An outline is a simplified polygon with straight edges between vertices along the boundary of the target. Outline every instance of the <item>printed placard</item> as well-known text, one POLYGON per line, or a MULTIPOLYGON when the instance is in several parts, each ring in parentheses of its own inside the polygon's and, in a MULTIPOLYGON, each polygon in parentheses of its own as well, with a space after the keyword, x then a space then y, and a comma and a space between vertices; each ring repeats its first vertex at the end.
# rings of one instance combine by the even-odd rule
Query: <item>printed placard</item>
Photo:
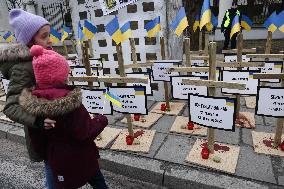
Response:
POLYGON ((186 85, 182 83, 182 80, 185 79, 198 80, 202 79, 202 80, 207 78, 194 77, 192 76, 172 76, 171 79, 171 87, 173 98, 174 99, 187 100, 188 98, 188 94, 195 94, 202 95, 206 96, 208 94, 206 86, 202 86, 186 85))
POLYGON ((113 114, 111 102, 105 98, 104 93, 105 90, 101 89, 102 90, 95 90, 81 89, 82 93, 82 102, 85 107, 89 113, 96 114, 111 115, 113 114))
MULTIPOLYGON (((282 73, 283 66, 283 62, 279 61, 274 62, 270 61, 265 61, 265 66, 263 67, 253 67, 248 69, 251 70, 260 70, 261 73, 275 73, 277 74, 282 73)), ((260 79, 261 82, 275 83, 279 83, 281 81, 278 79, 260 79)))
POLYGON ((8 88, 10 81, 6 79, 2 78, 2 84, 5 94, 7 94, 8 90, 8 88))
POLYGON ((257 93, 257 87, 259 84, 259 80, 257 79, 253 79, 253 74, 258 72, 260 71, 244 71, 240 70, 238 71, 222 71, 222 81, 229 82, 233 82, 242 84, 246 84, 246 86, 245 90, 234 89, 230 89, 224 88, 221 89, 222 93, 232 94, 251 95, 256 95, 257 93))
POLYGON ((102 59, 98 59, 90 58, 89 60, 91 68, 98 68, 98 75, 100 76, 104 76, 103 71, 103 67, 104 69, 102 59))
POLYGON ((236 107, 236 99, 229 98, 223 97, 212 97, 196 95, 189 95, 189 119, 193 122, 200 125, 207 127, 230 131, 235 131, 236 107))
POLYGON ((139 72, 141 73, 128 73, 127 74, 126 73, 127 77, 138 78, 143 78, 141 79, 147 78, 148 82, 147 84, 141 83, 127 83, 127 86, 145 86, 146 88, 146 95, 150 95, 149 96, 153 95, 153 92, 151 86, 151 81, 150 77, 151 77, 150 75, 152 74, 145 72, 146 73, 139 72))
POLYGON ((103 15, 107 15, 110 14, 110 13, 122 8, 128 5, 137 1, 139 0, 99 0, 101 7, 101 8, 103 11, 103 15))
POLYGON ((144 86, 136 87, 132 87, 126 86, 128 87, 113 87, 109 88, 109 91, 116 96, 119 97, 122 107, 117 107, 119 106, 113 105, 114 112, 115 111, 121 113, 138 114, 147 115, 148 113, 147 106, 146 87, 144 86))
MULTIPOLYGON (((228 63, 230 62, 233 63, 237 62, 237 55, 227 55, 229 56, 225 56, 225 62, 229 62, 228 63)), ((242 55, 242 62, 250 62, 250 58, 247 58, 246 55, 242 55)), ((237 68, 229 67, 225 67, 224 70, 237 70, 237 68)), ((243 70, 247 70, 247 67, 242 67, 244 68, 240 68, 243 70)))
POLYGON ((180 66, 178 65, 181 64, 181 61, 177 60, 166 60, 164 61, 156 61, 152 67, 152 71, 153 81, 165 81, 170 82, 170 76, 177 76, 180 74, 177 72, 167 72, 166 69, 176 66, 180 66))
MULTIPOLYGON (((209 72, 192 72, 192 75, 197 77, 201 77, 205 78, 205 76, 208 80, 209 76, 209 72)), ((216 72, 216 81, 219 81, 220 79, 220 71, 217 67, 216 72)), ((192 66, 195 67, 203 67, 201 66, 192 66)))
POLYGON ((258 115, 272 117, 284 118, 284 88, 277 87, 258 87, 257 103, 256 108, 256 115, 258 115))
MULTIPOLYGON (((86 69, 83 67, 74 67, 72 71, 71 72, 72 76, 77 77, 83 76, 87 76, 86 73, 86 69)), ((74 81, 74 85, 79 86, 87 86, 88 84, 88 82, 82 82, 74 81)), ((92 76, 98 76, 98 68, 91 68, 92 70, 92 76)), ((93 86, 95 87, 99 87, 100 86, 99 82, 93 82, 93 86)))

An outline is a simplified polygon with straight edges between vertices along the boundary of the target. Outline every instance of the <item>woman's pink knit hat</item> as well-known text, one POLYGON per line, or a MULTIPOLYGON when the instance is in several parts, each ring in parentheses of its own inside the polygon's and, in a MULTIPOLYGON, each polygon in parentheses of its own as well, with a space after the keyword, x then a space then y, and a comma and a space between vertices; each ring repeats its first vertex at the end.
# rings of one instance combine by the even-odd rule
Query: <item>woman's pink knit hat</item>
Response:
POLYGON ((30 50, 31 54, 33 57, 33 63, 32 61, 36 82, 37 86, 40 88, 51 88, 66 83, 67 77, 68 79, 69 68, 68 64, 65 58, 59 54, 54 51, 50 50, 47 50, 42 47, 38 45, 34 45, 30 50))

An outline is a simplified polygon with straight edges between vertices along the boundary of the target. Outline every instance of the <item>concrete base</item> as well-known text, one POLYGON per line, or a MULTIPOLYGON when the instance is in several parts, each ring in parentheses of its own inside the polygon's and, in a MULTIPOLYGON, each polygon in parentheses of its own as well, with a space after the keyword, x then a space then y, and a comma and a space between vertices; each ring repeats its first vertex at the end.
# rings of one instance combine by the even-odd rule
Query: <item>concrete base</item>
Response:
MULTIPOLYGON (((284 151, 283 151, 279 148, 274 148, 272 147, 274 139, 275 134, 273 133, 258 132, 252 131, 253 144, 255 152, 257 153, 269 155, 280 157, 284 157, 284 151)), ((284 136, 282 134, 282 141, 284 140, 284 136)))
MULTIPOLYGON (((134 121, 134 119, 132 123, 133 125, 134 126, 142 128, 147 129, 148 129, 154 125, 163 115, 162 114, 158 114, 149 112, 149 114, 144 116, 143 117, 142 119, 145 119, 145 122, 143 122, 141 121, 141 117, 139 121, 134 121)), ((125 117, 121 122, 126 124, 127 123, 127 119, 125 117)), ((133 114, 132 117, 133 119, 133 114)))
POLYGON ((162 111, 160 110, 161 104, 166 103, 164 102, 158 102, 151 111, 153 113, 163 114, 172 115, 177 115, 181 112, 185 105, 185 103, 179 102, 170 102, 170 111, 162 111))
POLYGON ((236 168, 238 160, 239 153, 240 151, 240 147, 228 145, 227 144, 215 143, 215 147, 214 154, 210 154, 209 159, 202 159, 201 155, 202 147, 205 143, 206 146, 207 141, 205 140, 198 139, 195 143, 192 149, 187 157, 185 161, 191 163, 207 167, 208 168, 216 169, 225 172, 233 174, 235 173, 236 168), (213 157, 217 156, 221 159, 220 163, 217 163, 213 161, 213 157), (223 150, 218 150, 221 149, 223 150))
POLYGON ((0 115, 0 120, 2 120, 10 123, 14 123, 14 121, 10 120, 6 115, 2 115, 1 117, 0 115))
POLYGON ((174 122, 170 130, 170 132, 178 133, 183 134, 195 135, 206 136, 207 134, 207 128, 205 127, 200 126, 195 124, 193 130, 184 129, 183 130, 182 125, 187 125, 189 119, 188 117, 178 116, 177 117, 174 122))
MULTIPOLYGON (((143 135, 137 138, 140 142, 140 144, 136 145, 127 145, 126 142, 126 136, 128 135, 128 131, 126 128, 124 131, 123 129, 114 143, 111 148, 113 150, 125 151, 140 152, 145 153, 149 153, 151 145, 155 135, 155 131, 149 130, 145 130, 143 135)), ((134 130, 134 132, 138 131, 139 130, 134 130)))
POLYGON ((245 97, 246 107, 250 109, 255 109, 256 105, 256 97, 245 97))
POLYGON ((114 128, 106 127, 102 133, 101 134, 101 139, 99 140, 96 139, 95 142, 97 146, 98 147, 103 149, 107 148, 107 147, 119 134, 122 130, 123 129, 118 129, 114 128))

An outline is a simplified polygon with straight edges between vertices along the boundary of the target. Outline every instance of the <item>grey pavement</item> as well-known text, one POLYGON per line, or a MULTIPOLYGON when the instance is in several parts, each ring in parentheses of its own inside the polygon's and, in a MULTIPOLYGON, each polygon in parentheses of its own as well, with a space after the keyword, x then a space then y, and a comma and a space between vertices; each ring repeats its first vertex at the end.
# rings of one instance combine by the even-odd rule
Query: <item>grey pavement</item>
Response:
MULTIPOLYGON (((240 146, 240 153, 235 174, 229 174, 186 163, 185 158, 189 152, 198 137, 186 135, 170 133, 169 130, 176 116, 163 115, 150 129, 156 130, 156 134, 150 149, 149 154, 113 151, 109 149, 100 151, 101 157, 101 167, 110 174, 122 175, 133 178, 135 183, 136 180, 170 188, 242 188, 284 188, 284 158, 276 157, 260 154, 256 154, 253 149, 252 142, 251 129, 237 128, 235 132, 220 131, 216 131, 216 141, 230 144, 240 146)), ((24 180, 29 180, 29 185, 33 186, 43 182, 42 165, 38 164, 30 164, 21 167, 17 162, 12 166, 10 161, 6 160, 4 154, 0 159, 5 169, 12 167, 10 171, 11 175, 6 175, 7 179, 0 181, 3 186, 11 184, 8 179, 19 180, 20 183, 25 184, 24 180), (21 172, 26 173, 24 177, 20 177, 16 173, 21 172)), ((5 122, 0 123, 0 138, 3 138, 20 143, 24 144, 23 131, 21 126, 5 122)), ((259 116, 255 116, 256 120, 256 131, 265 132, 275 132, 276 119, 263 117, 259 116)), ((126 128, 126 125, 120 122, 124 115, 116 113, 112 116, 108 116, 110 119, 110 126, 118 128, 126 128)), ((144 185, 140 183, 130 188, 154 188, 158 186, 144 185)), ((22 148, 16 158, 28 160, 22 148)), ((246 108, 243 102, 241 108, 244 111, 254 112, 254 110, 246 108)), ((189 111, 185 108, 181 114, 187 116, 189 111)), ((0 177, 5 176, 6 172, 0 170, 0 177)), ((149 101, 148 108, 153 107, 153 102, 149 101)), ((8 148, 4 149, 8 153, 13 153, 8 148)), ((19 146, 15 142, 14 146, 19 146)), ((120 188, 124 187, 118 184, 120 188)))

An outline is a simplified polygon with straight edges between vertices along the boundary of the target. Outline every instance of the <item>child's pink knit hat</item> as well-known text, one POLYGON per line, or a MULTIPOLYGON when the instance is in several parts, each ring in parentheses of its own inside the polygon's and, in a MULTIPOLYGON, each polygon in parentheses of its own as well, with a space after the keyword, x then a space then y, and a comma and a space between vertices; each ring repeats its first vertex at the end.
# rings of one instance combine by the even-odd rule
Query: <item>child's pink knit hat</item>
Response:
POLYGON ((68 63, 64 57, 54 51, 50 50, 47 50, 42 47, 38 45, 34 45, 30 50, 31 53, 33 57, 33 63, 32 61, 36 82, 37 86, 40 88, 51 88, 65 83, 68 77, 69 69, 68 63))

